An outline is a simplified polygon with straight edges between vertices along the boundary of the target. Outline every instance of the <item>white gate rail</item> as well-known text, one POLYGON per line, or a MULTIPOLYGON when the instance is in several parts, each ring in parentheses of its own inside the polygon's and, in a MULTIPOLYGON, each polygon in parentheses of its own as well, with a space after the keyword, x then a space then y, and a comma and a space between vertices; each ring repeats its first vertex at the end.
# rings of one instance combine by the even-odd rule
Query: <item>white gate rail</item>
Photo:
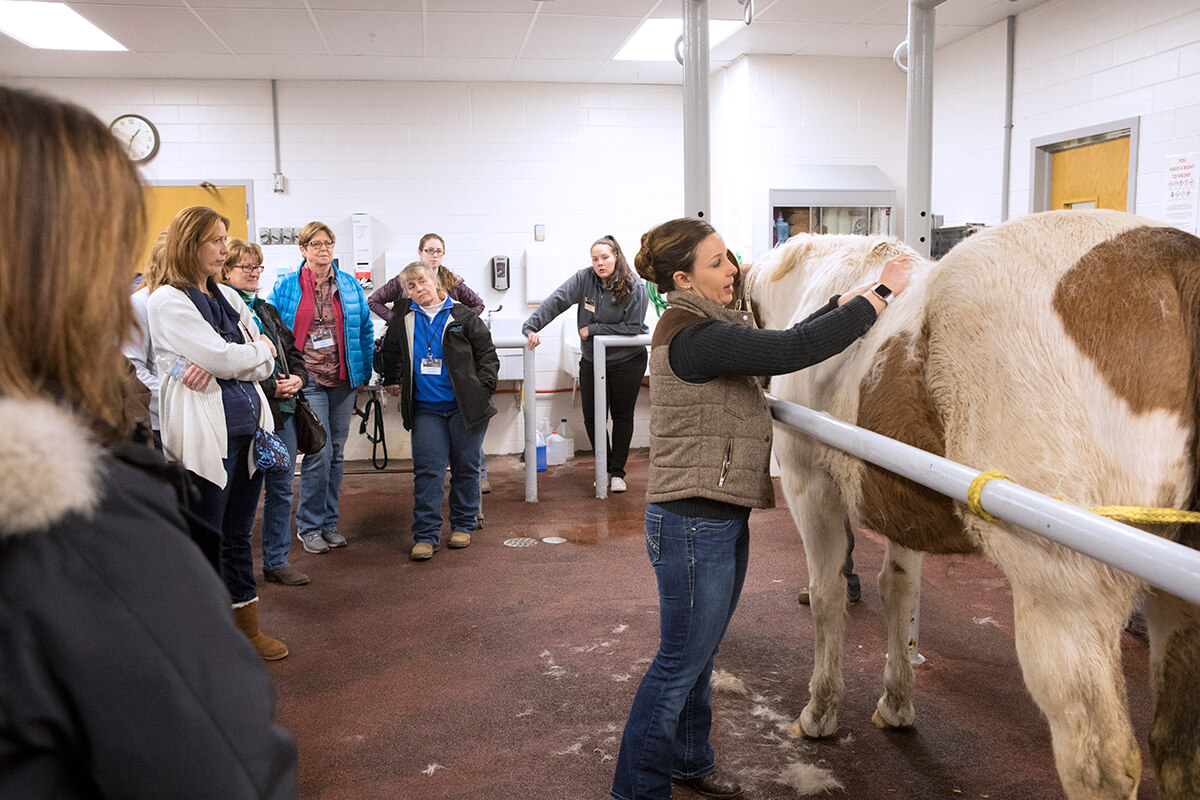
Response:
MULTIPOLYGON (((1088 556, 1129 573, 1192 603, 1200 604, 1200 552, 1146 532, 1106 518, 1007 481, 999 480, 988 483, 982 491, 981 505, 985 511, 1088 556)), ((774 419, 794 429, 966 504, 968 488, 979 471, 842 421, 826 414, 767 395, 774 419)))
POLYGON ((607 497, 608 476, 607 471, 607 420, 606 359, 607 347, 649 346, 651 342, 651 334, 631 335, 618 335, 606 334, 593 337, 594 412, 595 488, 597 498, 602 499, 607 497))

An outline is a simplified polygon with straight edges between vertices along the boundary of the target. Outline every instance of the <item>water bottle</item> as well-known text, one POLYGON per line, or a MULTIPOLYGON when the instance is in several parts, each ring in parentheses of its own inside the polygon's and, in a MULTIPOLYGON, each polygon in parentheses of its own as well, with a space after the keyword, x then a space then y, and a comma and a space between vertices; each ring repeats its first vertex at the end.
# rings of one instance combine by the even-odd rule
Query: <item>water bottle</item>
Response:
POLYGON ((564 417, 559 423, 558 432, 566 439, 566 458, 570 459, 574 457, 575 445, 575 441, 569 430, 567 425, 567 421, 564 417))
POLYGON ((547 470, 547 449, 546 440, 540 430, 536 432, 536 472, 542 472, 547 470))
POLYGON ((781 245, 786 242, 789 237, 789 226, 786 220, 783 219, 782 211, 777 211, 775 223, 775 236, 777 245, 781 245))

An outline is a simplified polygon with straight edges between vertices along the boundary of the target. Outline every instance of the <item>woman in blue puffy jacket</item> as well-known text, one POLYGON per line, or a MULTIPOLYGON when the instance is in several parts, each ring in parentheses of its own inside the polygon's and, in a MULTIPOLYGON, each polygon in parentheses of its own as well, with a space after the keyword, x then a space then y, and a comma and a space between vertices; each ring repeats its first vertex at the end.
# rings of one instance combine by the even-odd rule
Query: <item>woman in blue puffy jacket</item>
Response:
POLYGON ((279 276, 274 287, 271 300, 294 335, 296 348, 303 353, 304 365, 312 379, 302 392, 328 432, 327 448, 303 459, 296 516, 297 532, 305 550, 316 555, 347 544, 345 537, 338 531, 339 509, 338 501, 343 470, 343 450, 349 431, 357 389, 368 384, 372 373, 373 330, 366 298, 355 276, 339 270, 333 265, 335 238, 328 225, 315 221, 304 226, 298 239, 304 260, 298 269, 279 276))

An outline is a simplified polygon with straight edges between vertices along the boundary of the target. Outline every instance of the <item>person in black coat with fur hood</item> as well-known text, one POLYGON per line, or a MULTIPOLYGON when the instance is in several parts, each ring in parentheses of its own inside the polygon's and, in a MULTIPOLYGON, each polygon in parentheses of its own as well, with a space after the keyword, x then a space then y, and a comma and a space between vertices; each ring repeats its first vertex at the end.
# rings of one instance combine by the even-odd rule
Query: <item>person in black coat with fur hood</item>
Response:
POLYGON ((127 418, 119 409, 127 367, 120 345, 134 323, 127 289, 145 224, 142 190, 136 169, 105 125, 82 108, 0 86, 0 185, 19 188, 0 197, 0 342, 0 541, 0 798, 76 800, 76 798, 290 800, 296 797, 297 746, 286 731, 272 724, 274 688, 255 650, 233 624, 227 591, 189 534, 177 489, 184 473, 148 447, 131 443, 127 418))
POLYGON ((497 412, 490 401, 497 384, 499 361, 490 334, 484 323, 467 307, 448 298, 431 267, 418 261, 408 265, 401 273, 409 296, 397 301, 382 345, 383 385, 392 396, 400 397, 404 427, 411 431, 414 481, 414 545, 409 557, 416 561, 428 560, 440 546, 445 471, 450 466, 450 548, 465 548, 470 544, 480 508, 479 459, 487 420, 497 412))

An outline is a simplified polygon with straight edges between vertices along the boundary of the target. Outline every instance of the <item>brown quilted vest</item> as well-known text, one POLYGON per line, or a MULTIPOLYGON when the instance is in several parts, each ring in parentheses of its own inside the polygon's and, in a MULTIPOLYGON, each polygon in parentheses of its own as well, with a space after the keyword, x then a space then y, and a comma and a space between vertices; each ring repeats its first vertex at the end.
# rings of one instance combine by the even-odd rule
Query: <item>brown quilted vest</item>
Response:
POLYGON ((650 461, 647 500, 652 503, 700 497, 752 508, 774 507, 774 493, 769 471, 772 436, 772 419, 757 378, 746 376, 722 376, 701 384, 688 383, 677 377, 669 364, 669 344, 676 334, 688 326, 712 319, 755 327, 751 315, 678 290, 668 295, 670 306, 657 323, 652 339, 650 363, 651 380, 650 461))

